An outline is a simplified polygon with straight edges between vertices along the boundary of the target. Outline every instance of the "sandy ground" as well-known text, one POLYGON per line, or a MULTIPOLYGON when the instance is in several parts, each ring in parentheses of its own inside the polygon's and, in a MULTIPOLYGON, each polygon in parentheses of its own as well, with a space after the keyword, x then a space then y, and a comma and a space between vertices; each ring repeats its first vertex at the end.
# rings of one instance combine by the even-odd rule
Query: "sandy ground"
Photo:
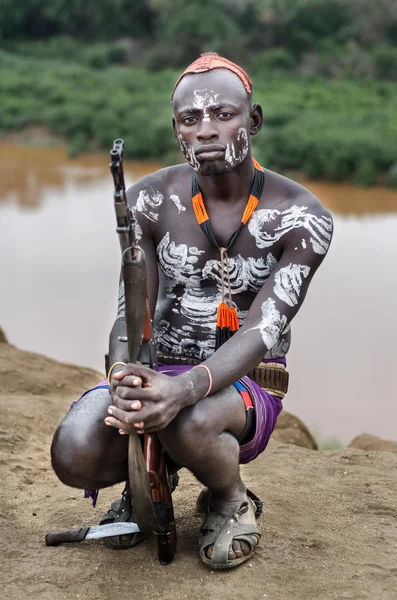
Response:
POLYGON ((93 509, 80 491, 62 485, 52 472, 49 459, 50 440, 56 426, 80 390, 97 381, 97 374, 89 370, 65 365, 0 344, 0 524, 2 535, 0 555, 0 597, 14 600, 37 599, 114 599, 118 597, 146 599, 201 599, 205 598, 291 600, 397 600, 397 454, 350 449, 318 452, 273 441, 263 456, 243 470, 248 485, 265 500, 265 512, 261 519, 262 538, 260 547, 250 562, 231 572, 212 572, 201 564, 197 551, 200 517, 194 514, 194 503, 201 486, 184 470, 181 475, 181 483, 174 495, 179 545, 175 561, 167 567, 160 566, 156 558, 155 540, 148 540, 132 550, 116 552, 108 549, 99 541, 49 548, 44 543, 44 533, 97 522, 122 486, 101 492, 97 508, 93 509))

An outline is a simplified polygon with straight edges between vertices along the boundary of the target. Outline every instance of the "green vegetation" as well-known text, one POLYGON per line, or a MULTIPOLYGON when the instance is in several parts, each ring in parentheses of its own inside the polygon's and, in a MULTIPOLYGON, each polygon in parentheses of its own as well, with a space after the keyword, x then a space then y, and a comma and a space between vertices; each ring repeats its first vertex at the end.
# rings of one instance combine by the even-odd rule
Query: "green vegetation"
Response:
POLYGON ((152 158, 170 163, 179 155, 171 131, 170 91, 181 69, 203 51, 215 50, 242 64, 251 75, 254 83, 254 100, 262 104, 265 115, 265 129, 254 139, 255 155, 260 162, 282 172, 298 170, 313 178, 325 178, 333 181, 346 180, 368 187, 378 180, 397 188, 397 0, 349 0, 190 0, 115 0, 111 3, 100 0, 82 3, 78 0, 0 0, 1 23, 0 28, 0 131, 22 129, 31 124, 44 125, 67 140, 71 155, 100 148, 108 150, 115 137, 124 136, 127 154, 134 158, 152 158))
POLYGON ((334 436, 331 436, 324 439, 318 441, 318 446, 319 450, 338 450, 344 448, 345 446, 338 438, 334 436))
POLYGON ((338 450, 347 446, 337 437, 333 435, 325 437, 323 437, 317 428, 311 431, 311 432, 317 444, 319 450, 338 450))

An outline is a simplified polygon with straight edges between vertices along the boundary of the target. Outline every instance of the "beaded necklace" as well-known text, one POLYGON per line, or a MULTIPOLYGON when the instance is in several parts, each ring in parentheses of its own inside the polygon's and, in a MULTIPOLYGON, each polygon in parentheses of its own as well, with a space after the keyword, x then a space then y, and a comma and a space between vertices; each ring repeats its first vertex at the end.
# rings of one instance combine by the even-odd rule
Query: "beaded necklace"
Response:
POLYGON ((237 312, 233 305, 229 271, 229 261, 228 252, 236 241, 245 225, 249 220, 256 208, 263 191, 264 185, 264 168, 253 158, 254 172, 254 178, 249 197, 243 214, 239 226, 229 239, 226 247, 221 247, 217 241, 205 207, 202 195, 195 172, 192 175, 192 204, 198 224, 209 240, 220 252, 221 278, 221 302, 218 307, 216 333, 216 350, 231 337, 239 328, 237 312), (227 294, 224 292, 227 284, 227 294))

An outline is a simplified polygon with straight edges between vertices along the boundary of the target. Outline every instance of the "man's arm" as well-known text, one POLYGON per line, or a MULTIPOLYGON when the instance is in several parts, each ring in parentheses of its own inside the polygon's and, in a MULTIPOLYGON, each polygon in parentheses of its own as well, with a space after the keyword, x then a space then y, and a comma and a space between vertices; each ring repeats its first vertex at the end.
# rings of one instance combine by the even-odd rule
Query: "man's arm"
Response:
MULTIPOLYGON (((157 299, 159 281, 156 255, 150 222, 146 217, 137 211, 134 212, 137 223, 135 230, 137 244, 144 250, 147 275, 147 282, 149 302, 152 318, 154 315, 157 299)), ((126 341, 122 341, 118 338, 125 338, 126 334, 125 305, 125 298, 124 283, 120 275, 118 302, 118 307, 117 316, 109 337, 109 366, 117 362, 128 363, 128 346, 126 341)), ((140 192, 145 186, 145 179, 127 189, 127 201, 130 207, 134 208, 140 192)), ((117 365, 111 373, 115 373, 121 369, 121 365, 117 365)))
MULTIPOLYGON (((301 226, 293 228, 283 236, 284 248, 275 270, 263 286, 251 306, 243 327, 235 333, 233 337, 216 351, 211 358, 202 363, 208 367, 212 376, 212 386, 211 393, 218 391, 233 383, 255 367, 272 347, 276 345, 303 303, 310 283, 316 271, 324 259, 331 241, 333 228, 331 215, 316 199, 308 196, 306 216, 301 226), (317 235, 321 233, 321 244, 317 235)), ((195 391, 193 403, 202 398, 208 389, 209 379, 205 369, 194 369, 191 373, 195 391)))

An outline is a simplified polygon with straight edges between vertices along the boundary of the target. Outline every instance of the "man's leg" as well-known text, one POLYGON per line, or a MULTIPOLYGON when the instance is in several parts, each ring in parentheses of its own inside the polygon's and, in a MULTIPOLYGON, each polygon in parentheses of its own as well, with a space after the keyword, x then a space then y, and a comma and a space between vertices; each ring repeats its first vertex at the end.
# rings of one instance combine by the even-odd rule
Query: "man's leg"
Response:
MULTIPOLYGON (((199 402, 194 406, 184 409, 166 429, 158 432, 162 444, 173 461, 178 465, 187 467, 210 491, 210 510, 226 517, 235 512, 246 498, 246 488, 240 477, 239 464, 239 445, 236 438, 244 428, 246 420, 246 412, 241 396, 234 387, 230 387, 199 402)), ((98 489, 125 481, 128 477, 127 455, 128 451, 128 437, 119 435, 117 430, 104 424, 111 397, 106 389, 94 389, 83 397, 66 416, 55 433, 51 450, 53 467, 60 480, 67 485, 84 489, 98 489)), ((234 541, 229 551, 229 559, 239 558, 250 551, 249 545, 243 542, 234 541)), ((211 558, 211 548, 207 555, 211 558)))
POLYGON ((127 466, 128 436, 121 436, 115 428, 106 426, 104 422, 111 399, 107 389, 94 389, 81 398, 65 417, 55 433, 51 448, 52 464, 55 472, 61 481, 67 485, 83 489, 99 489, 127 480, 127 466))
MULTIPOLYGON (((210 510, 226 517, 232 515, 246 499, 246 488, 240 476, 239 461, 240 448, 236 438, 243 431, 246 421, 246 412, 242 398, 235 387, 231 386, 200 401, 194 406, 182 410, 176 418, 166 429, 159 432, 160 439, 166 451, 174 462, 189 469, 210 491, 210 510)), ((234 541, 229 550, 229 559, 233 560, 251 552, 249 543, 234 541)), ((211 547, 207 554, 210 559, 212 552, 211 547)))

